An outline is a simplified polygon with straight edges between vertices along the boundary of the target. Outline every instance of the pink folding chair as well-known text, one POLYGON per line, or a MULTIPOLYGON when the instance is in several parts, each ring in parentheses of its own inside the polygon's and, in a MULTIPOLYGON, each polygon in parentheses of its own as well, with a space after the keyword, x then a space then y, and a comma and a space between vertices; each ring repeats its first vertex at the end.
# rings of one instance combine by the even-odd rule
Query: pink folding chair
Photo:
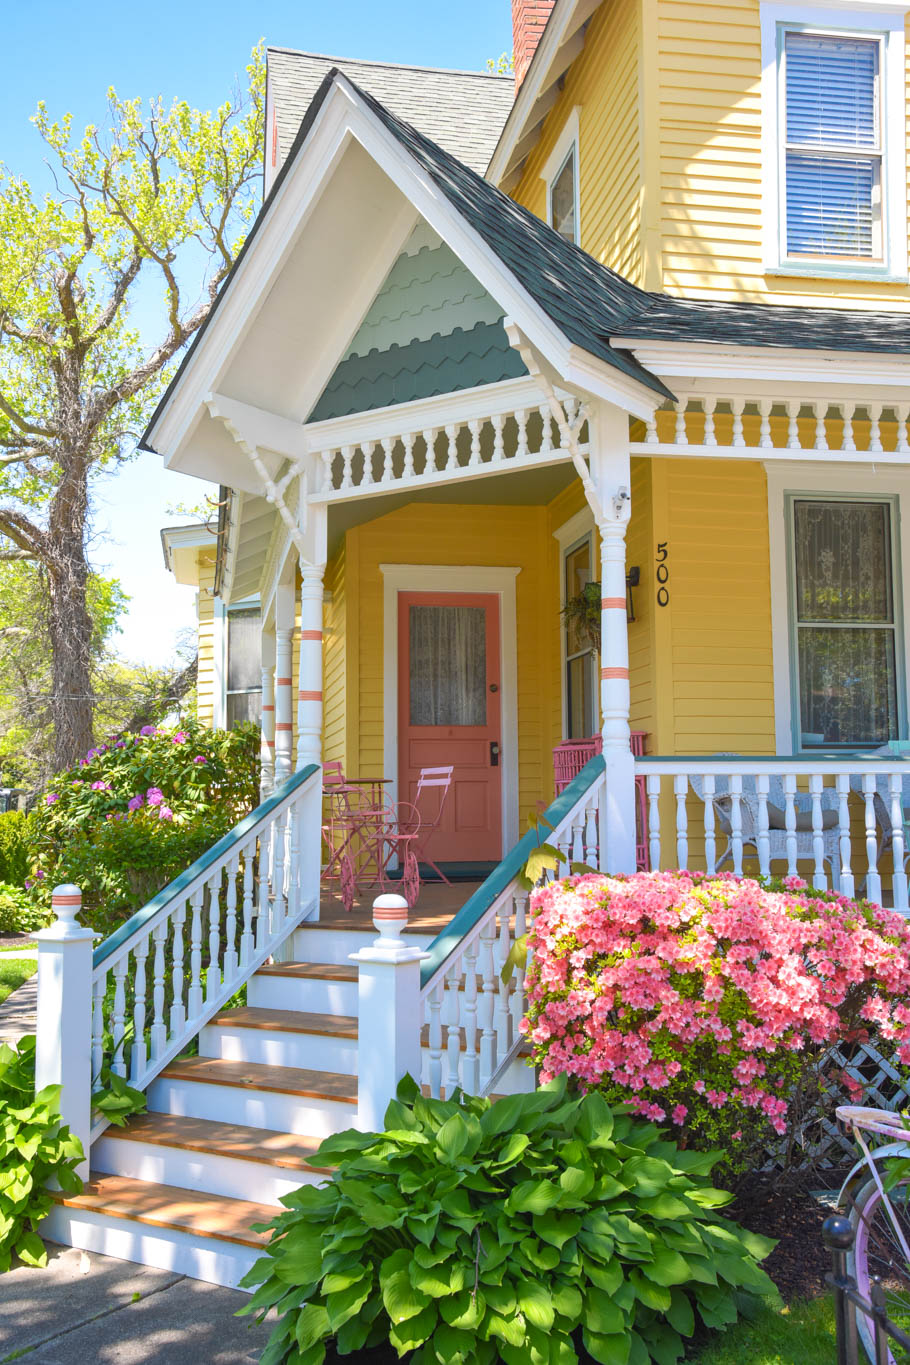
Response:
POLYGON ((440 824, 447 802, 453 779, 454 765, 421 768, 414 800, 418 820, 409 832, 416 836, 411 849, 418 863, 423 862, 433 869, 446 885, 452 885, 437 864, 427 853, 427 847, 440 824), (435 814, 425 816, 421 804, 421 796, 426 791, 437 791, 438 797, 435 814))

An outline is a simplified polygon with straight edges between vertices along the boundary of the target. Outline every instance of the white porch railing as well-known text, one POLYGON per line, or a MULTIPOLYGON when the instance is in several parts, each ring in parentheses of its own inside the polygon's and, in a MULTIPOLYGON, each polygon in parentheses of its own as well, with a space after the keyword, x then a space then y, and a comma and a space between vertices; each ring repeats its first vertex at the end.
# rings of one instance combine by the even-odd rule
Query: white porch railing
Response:
MULTIPOLYGON (((318 907, 319 869, 305 869, 300 858, 302 821, 321 819, 321 769, 314 764, 293 774, 278 790, 95 950, 91 983, 91 1067, 94 1086, 105 1065, 141 1090, 185 1047, 267 959, 277 951, 301 921, 318 907)), ((106 1124, 100 1123, 91 1130, 93 1140, 106 1124)))
POLYGON ((518 877, 534 850, 543 842, 560 849, 561 866, 548 877, 567 876, 573 862, 599 866, 601 803, 605 782, 603 758, 594 757, 548 809, 535 831, 529 831, 432 943, 421 973, 420 1022, 427 1027, 429 1050, 429 1087, 432 1096, 449 1095, 458 1087, 471 1094, 486 1094, 520 1045, 519 1024, 525 1012, 525 969, 516 969, 507 984, 500 974, 514 943, 529 927, 527 890, 522 887, 518 877))
POLYGON ((742 874, 745 860, 753 859, 761 874, 802 875, 818 889, 834 888, 851 897, 859 893, 878 903, 887 889, 897 910, 908 913, 907 849, 904 810, 910 807, 910 764, 900 759, 776 757, 772 758, 637 758, 635 772, 646 777, 650 865, 718 871, 729 864, 733 872, 742 874))

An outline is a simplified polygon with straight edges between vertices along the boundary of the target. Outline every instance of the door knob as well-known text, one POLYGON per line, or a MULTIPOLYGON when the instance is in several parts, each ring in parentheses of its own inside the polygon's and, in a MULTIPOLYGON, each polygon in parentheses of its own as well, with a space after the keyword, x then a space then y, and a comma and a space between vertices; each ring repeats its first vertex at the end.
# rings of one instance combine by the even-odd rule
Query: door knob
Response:
POLYGON ((490 741, 490 764, 494 767, 499 766, 500 747, 498 741, 490 741))

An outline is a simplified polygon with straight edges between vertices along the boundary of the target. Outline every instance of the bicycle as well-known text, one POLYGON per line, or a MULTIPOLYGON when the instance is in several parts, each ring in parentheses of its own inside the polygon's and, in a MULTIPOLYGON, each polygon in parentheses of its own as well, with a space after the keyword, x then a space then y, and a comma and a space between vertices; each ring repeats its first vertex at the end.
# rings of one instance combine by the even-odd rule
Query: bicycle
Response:
MULTIPOLYGON (((888 1318, 905 1333, 910 1332, 910 1130, 894 1112, 860 1106, 839 1106, 835 1113, 843 1132, 857 1142, 862 1154, 843 1183, 838 1201, 849 1217, 854 1233, 852 1248, 847 1252, 847 1274, 853 1277, 859 1295, 867 1302, 884 1297, 883 1306, 888 1318), (872 1293, 877 1280, 882 1292, 872 1293)), ((873 1320, 861 1310, 857 1314, 857 1329, 867 1356, 874 1365, 910 1365, 910 1352, 895 1344, 876 1347, 873 1320)))

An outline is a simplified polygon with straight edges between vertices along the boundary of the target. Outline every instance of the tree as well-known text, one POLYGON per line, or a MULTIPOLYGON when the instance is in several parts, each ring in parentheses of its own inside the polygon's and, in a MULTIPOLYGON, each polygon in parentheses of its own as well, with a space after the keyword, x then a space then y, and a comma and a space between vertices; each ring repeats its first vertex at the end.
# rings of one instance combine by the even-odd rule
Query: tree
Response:
POLYGON ((42 102, 34 120, 49 150, 56 191, 39 199, 27 182, 0 167, 0 559, 36 562, 42 567, 47 593, 47 624, 52 660, 53 768, 71 767, 92 743, 95 698, 92 687, 92 624, 88 601, 91 570, 87 553, 92 474, 101 466, 130 456, 150 406, 168 378, 174 358, 204 322, 256 210, 262 151, 264 68, 261 44, 252 55, 246 94, 235 93, 215 113, 203 113, 178 100, 167 110, 161 101, 122 101, 109 90, 107 131, 91 126, 80 136, 73 132, 71 115, 53 122, 42 102), (161 331, 154 345, 144 344, 129 310, 146 302, 150 283, 162 305, 161 331))

